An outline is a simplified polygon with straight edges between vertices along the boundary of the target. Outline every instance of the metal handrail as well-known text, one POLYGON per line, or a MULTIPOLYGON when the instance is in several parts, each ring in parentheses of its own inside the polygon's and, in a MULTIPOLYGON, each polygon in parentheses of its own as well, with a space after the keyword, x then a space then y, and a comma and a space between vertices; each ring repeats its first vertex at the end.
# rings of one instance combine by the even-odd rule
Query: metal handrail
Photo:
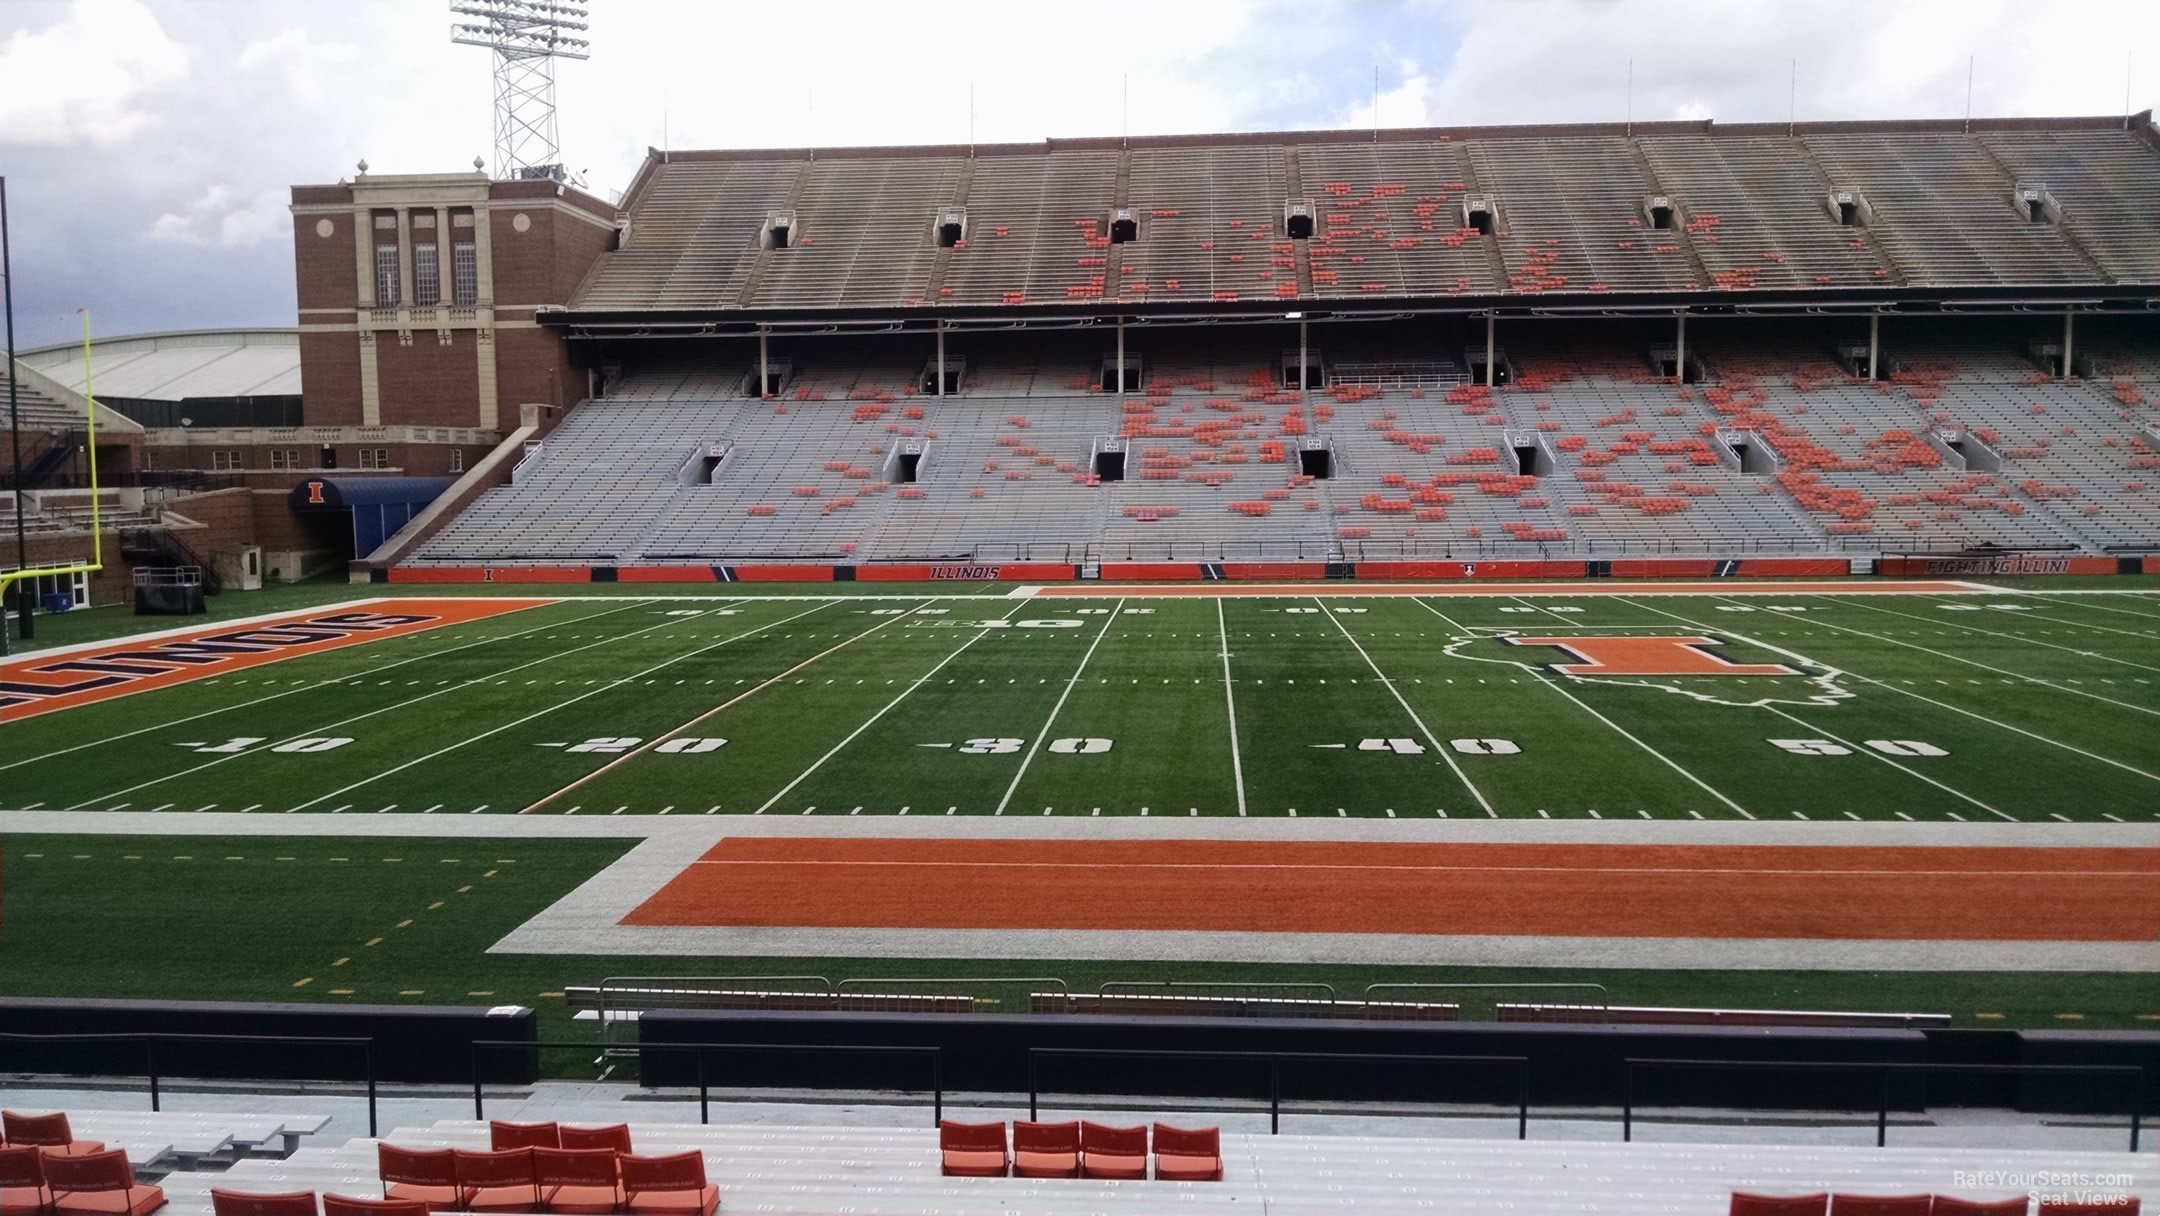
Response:
POLYGON ((1631 1142, 1634 1106, 1634 1079, 1637 1068, 1751 1069, 1836 1072, 1873 1070, 1878 1073, 1877 1147, 1886 1147, 1891 1076, 1899 1073, 2062 1074, 2104 1074, 2127 1075, 2132 1079, 2130 1108, 2129 1151, 2134 1155, 2139 1149, 2144 1089, 2144 1067, 2140 1065, 2054 1065, 1880 1061, 1734 1060, 1631 1057, 1623 1061, 1623 1142, 1631 1142))
MULTIPOLYGON (((898 1045, 747 1043, 642 1043, 641 1052, 687 1051, 693 1053, 699 1100, 701 1125, 709 1123, 710 1086, 705 1063, 710 1052, 778 1052, 842 1054, 878 1054, 902 1056, 929 1057, 931 1086, 933 1097, 933 1126, 942 1121, 943 1092, 942 1048, 932 1046, 898 1045)), ((482 1049, 589 1049, 589 1044, 567 1040, 474 1040, 471 1044, 471 1073, 475 1120, 484 1120, 484 1085, 480 1065, 482 1049)))
POLYGON ((1518 1140, 1526 1140, 1529 1103, 1529 1060, 1527 1056, 1377 1053, 1228 1051, 1173 1049, 1112 1049, 1028 1047, 1029 1120, 1038 1119, 1040 1087, 1037 1060, 1046 1057, 1158 1059, 1224 1059, 1266 1061, 1269 1066, 1270 1134, 1279 1134, 1281 1095, 1281 1062, 1288 1060, 1351 1062, 1514 1064, 1517 1082, 1518 1140))
POLYGON ((156 1045, 161 1042, 226 1042, 256 1044, 281 1043, 357 1046, 361 1048, 370 1137, 377 1135, 377 1078, 374 1062, 375 1039, 370 1036, 305 1036, 132 1032, 42 1034, 34 1033, 0 1032, 0 1042, 139 1042, 143 1045, 144 1071, 147 1078, 152 1112, 161 1111, 161 1073, 157 1065, 156 1045))

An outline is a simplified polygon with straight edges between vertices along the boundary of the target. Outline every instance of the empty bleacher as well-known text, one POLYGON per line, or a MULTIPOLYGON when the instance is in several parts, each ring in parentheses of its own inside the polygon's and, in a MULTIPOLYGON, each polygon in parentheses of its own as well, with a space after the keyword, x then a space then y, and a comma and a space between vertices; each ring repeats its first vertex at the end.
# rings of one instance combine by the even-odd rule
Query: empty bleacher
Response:
MULTIPOLYGON (((2150 1156, 2114 1152, 1684 1143, 1414 1139, 1388 1135, 1221 1135, 1222 1181, 942 1177, 936 1130, 866 1126, 710 1125, 638 1122, 628 1129, 639 1154, 696 1151, 720 1194, 720 1210, 810 1214, 844 1211, 871 1216, 971 1216, 988 1210, 1078 1216, 1084 1213, 1232 1212, 1341 1213, 1416 1209, 1463 1213, 1504 1210, 1524 1216, 1557 1216, 1591 1211, 1626 1216, 1724 1213, 1732 1192, 1884 1194, 1939 1193, 1992 1200, 2025 1193, 2021 1186, 1969 1181, 2012 1176, 2109 1178, 2104 1193, 2152 1199, 2160 1193, 2160 1165, 2150 1156)), ((243 1161, 222 1173, 173 1173, 162 1180, 174 1216, 208 1216, 210 1188, 265 1192, 307 1190, 369 1196, 382 1193, 375 1140, 354 1140, 339 1148, 305 1149, 282 1161, 243 1161)), ((382 1142, 410 1149, 486 1149, 491 1142, 487 1124, 459 1120, 391 1131, 382 1142)))

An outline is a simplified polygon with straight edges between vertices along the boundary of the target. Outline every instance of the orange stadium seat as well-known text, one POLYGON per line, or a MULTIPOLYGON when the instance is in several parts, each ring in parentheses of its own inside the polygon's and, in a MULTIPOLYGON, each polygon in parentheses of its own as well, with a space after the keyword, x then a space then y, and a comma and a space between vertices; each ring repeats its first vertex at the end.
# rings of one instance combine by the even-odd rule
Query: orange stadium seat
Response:
POLYGON ((50 1210, 51 1199, 42 1166, 42 1152, 34 1146, 0 1148, 0 1211, 36 1215, 50 1210))
POLYGON ((167 1198, 161 1187, 136 1182, 126 1153, 116 1150, 73 1156, 47 1156, 43 1166, 55 1216, 143 1216, 164 1206, 167 1198))
POLYGON ((542 1147, 533 1149, 535 1182, 541 1189, 542 1206, 550 1212, 579 1214, 608 1213, 619 1209, 622 1201, 618 1155, 607 1149, 559 1149, 542 1147))
POLYGON ((1044 1123, 1016 1120, 1013 1125, 1013 1173, 1014 1177, 1070 1178, 1079 1176, 1080 1126, 1078 1122, 1044 1123))
POLYGON ((2077 1202, 2042 1199, 2037 1206, 2038 1216, 2138 1216, 2141 1209, 2141 1200, 2135 1196, 2123 1196, 2077 1202))
POLYGON ((2029 1208, 2029 1197, 2023 1195, 1995 1200, 1973 1200, 1937 1195, 1932 1208, 1933 1216, 2025 1216, 2029 1208))
POLYGON ((35 1146, 46 1150, 47 1156, 78 1156, 104 1151, 103 1142, 74 1140, 66 1113, 58 1112, 36 1115, 5 1111, 0 1113, 0 1127, 9 1146, 35 1146))
POLYGON ((972 1124, 946 1120, 939 1124, 939 1145, 941 1153, 941 1173, 948 1176, 1004 1177, 1010 1164, 1007 1148, 1005 1125, 1001 1122, 972 1124))
POLYGON ((1147 1177, 1148 1136, 1146 1126, 1115 1127, 1084 1121, 1081 1125, 1081 1173, 1083 1177, 1110 1180, 1141 1180, 1147 1177))
POLYGON ((708 1182, 702 1154, 696 1151, 654 1156, 626 1155, 620 1158, 626 1211, 636 1216, 710 1216, 719 1203, 718 1187, 708 1182))
POLYGON ((531 1147, 496 1151, 453 1150, 458 1189, 458 1205, 462 1210, 474 1212, 524 1212, 536 1209, 540 1201, 531 1147))
POLYGON ((378 1145, 378 1173, 386 1199, 413 1199, 440 1209, 451 1209, 457 1205, 459 1189, 455 1156, 452 1150, 411 1150, 383 1143, 378 1145))
POLYGON ((1153 1125, 1153 1140, 1156 1158, 1155 1177, 1159 1180, 1190 1181, 1221 1181, 1224 1176, 1224 1163, 1220 1153, 1219 1128, 1181 1129, 1158 1122, 1153 1125))

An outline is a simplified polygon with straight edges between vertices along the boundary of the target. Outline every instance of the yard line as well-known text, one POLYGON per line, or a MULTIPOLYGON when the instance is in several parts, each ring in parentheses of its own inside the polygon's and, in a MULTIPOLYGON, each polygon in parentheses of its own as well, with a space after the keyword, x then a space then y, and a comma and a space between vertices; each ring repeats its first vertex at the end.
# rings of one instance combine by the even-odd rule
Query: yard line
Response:
POLYGON ((2133 609, 2117 608, 2096 602, 2093 597, 2104 594, 2126 594, 2119 592, 2106 593, 2100 592, 2078 592, 2088 598, 2075 601, 2064 601, 2060 597, 2066 593, 2060 590, 2051 591, 2026 590, 2003 586, 1996 589, 2003 593, 2033 598, 2067 607, 2084 607, 2147 619, 2160 620, 2160 614, 2137 611, 2133 609))
MULTIPOLYGON (((411 663, 439 657, 472 648, 523 637, 558 625, 550 623, 514 633, 486 638, 397 661, 379 668, 347 675, 309 681, 284 691, 85 742, 0 765, 0 771, 179 725, 352 679, 364 678, 411 663)), ((645 601, 639 601, 578 618, 578 623, 630 609, 645 601)))
POLYGON ((559 710, 591 697, 648 676, 673 664, 725 646, 732 642, 785 624, 830 605, 822 604, 791 617, 768 623, 685 653, 674 656, 643 670, 607 683, 514 720, 454 743, 299 804, 293 809, 298 810, 350 791, 559 710))
MULTIPOLYGON (((1891 682, 1874 678, 1849 670, 1841 669, 1842 675, 1888 691, 1920 700, 1926 703, 2085 757, 2160 783, 2160 775, 1994 718, 1902 688, 1891 682)), ((1712 631, 1713 627, 1660 609, 1637 605, 1698 629, 1712 631)), ((1750 640, 1721 626, 1716 631, 1750 640)))
POLYGON ((419 702, 476 685, 499 680, 503 676, 590 649, 624 640, 670 626, 677 622, 665 621, 660 623, 565 650, 557 651, 507 669, 468 679, 412 698, 319 726, 239 752, 139 783, 97 798, 78 803, 67 809, 78 809, 91 803, 193 774, 224 763, 269 751, 288 742, 313 736, 385 713, 403 710, 419 702))
MULTIPOLYGON (((2159 673, 2160 667, 2139 663, 2097 652, 2040 640, 2020 634, 1987 629, 1959 620, 1941 620, 1882 608, 1855 600, 1854 605, 1866 609, 1939 626, 1946 626, 1963 630, 2100 659, 2159 673)), ((2109 627, 2062 620, 2058 618, 2036 618, 2054 623, 2149 639, 2150 635, 2109 627)))
POLYGON ((1497 814, 1480 790, 1473 784, 1453 757, 1451 749, 1439 740, 1342 622, 1319 597, 1314 597, 1314 602, 1324 616, 1333 623, 1358 652, 1378 679, 1404 710, 1456 777, 1489 816, 1497 818, 1497 814))
POLYGON ((658 746, 748 698, 861 639, 911 615, 916 609, 912 608, 900 614, 885 618, 875 625, 753 686, 747 690, 671 729, 523 808, 519 814, 529 813, 598 777, 625 762, 658 746))
POLYGON ((2007 669, 2000 668, 1929 647, 1815 618, 1808 623, 1923 652, 1942 658, 2062 692, 2085 697, 2148 715, 2160 717, 2160 711, 2120 701, 2007 669))
MULTIPOLYGON (((758 808, 758 814, 770 808, 893 708, 899 704, 961 654, 993 630, 980 629, 923 676, 909 683, 905 689, 758 808)), ((1028 601, 1015 602, 1004 619, 1010 619, 1019 608, 1027 605, 1028 601)))
POLYGON ((1810 723, 1774 705, 1765 704, 1762 708, 1808 730, 1815 732, 1821 737, 1844 746, 1853 752, 1877 760, 2007 821, 2019 822, 2018 818, 1900 763, 1872 748, 1866 747, 1810 723))
MULTIPOLYGON (((1530 666, 1529 672, 1539 683, 1561 695, 1614 731, 1745 818, 1756 818, 1749 811, 1646 742, 1620 726, 1535 668, 1530 666)), ((1414 601, 1466 636, 1471 636, 1459 625, 1420 598, 1412 597, 1414 601)))
POLYGON ((1242 817, 1247 815, 1246 793, 1242 775, 1242 767, 1230 664, 1230 649, 1227 637, 1222 598, 1217 596, 1216 601, 1221 649, 1220 653, 1223 669, 1223 677, 1229 720, 1229 733, 1238 815, 1242 817))
POLYGON ((993 813, 999 815, 1003 814, 1033 760, 1052 728, 1059 713, 1077 684, 1112 623, 1116 620, 1126 601, 1122 596, 1110 613, 1106 615, 1102 627, 1082 658, 1072 677, 1055 703, 1041 730, 1035 738, 1015 775, 993 813))

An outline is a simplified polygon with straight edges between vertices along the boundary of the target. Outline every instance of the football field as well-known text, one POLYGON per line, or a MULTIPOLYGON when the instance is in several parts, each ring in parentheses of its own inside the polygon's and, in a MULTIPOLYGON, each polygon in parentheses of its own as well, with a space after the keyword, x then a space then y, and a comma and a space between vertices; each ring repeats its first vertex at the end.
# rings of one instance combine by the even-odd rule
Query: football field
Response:
MULTIPOLYGON (((541 992, 629 970, 743 974, 752 960, 872 961, 884 973, 995 974, 997 962, 1091 976, 1122 960, 1164 975, 1286 976, 1297 969, 1528 968, 1549 979, 1605 970, 1703 979, 1644 981, 1662 1003, 1736 1003, 1714 978, 1743 972, 2052 975, 2068 992, 2023 999, 2142 1019, 2160 953, 2160 599, 2147 584, 2105 591, 1950 583, 1636 584, 1603 580, 1577 585, 1095 585, 857 593, 793 587, 730 594, 371 598, 14 658, 0 689, 0 824, 6 835, 4 940, 17 947, 71 886, 123 864, 164 867, 137 900, 112 906, 144 935, 192 933, 192 913, 159 920, 158 901, 260 917, 343 897, 368 921, 386 856, 433 855, 462 881, 409 893, 442 917, 486 896, 494 907, 402 982, 336 984, 327 961, 375 948, 351 916, 293 915, 278 995, 541 992), (233 885, 193 862, 214 856, 247 873, 265 857, 316 858, 309 879, 233 885)), ((1849 1003, 1942 1000, 1939 980, 1837 991, 1849 1003)), ((82 983, 58 952, 36 963, 33 990, 82 983)), ((140 989, 217 996, 181 981, 140 989)))

